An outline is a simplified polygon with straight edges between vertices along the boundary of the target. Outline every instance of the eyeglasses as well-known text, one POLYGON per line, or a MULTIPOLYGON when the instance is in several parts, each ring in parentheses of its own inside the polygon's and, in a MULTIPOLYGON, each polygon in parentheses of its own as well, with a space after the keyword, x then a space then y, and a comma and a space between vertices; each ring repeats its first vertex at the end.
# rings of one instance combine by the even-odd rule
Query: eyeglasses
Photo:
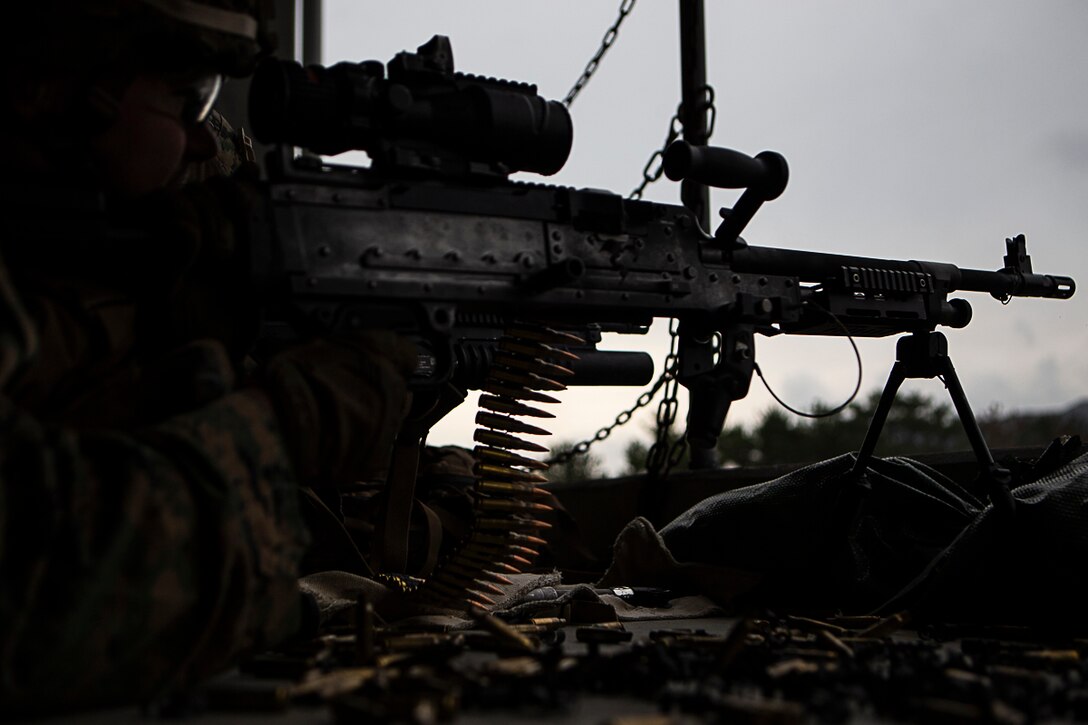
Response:
POLYGON ((217 74, 196 75, 169 79, 160 89, 153 90, 150 95, 145 97, 145 105, 153 112, 176 119, 184 126, 192 126, 205 122, 217 98, 222 86, 222 76, 217 74))
POLYGON ((179 93, 184 101, 179 117, 185 125, 192 125, 203 123, 209 114, 217 98, 222 86, 222 76, 218 74, 199 77, 188 85, 180 89, 179 93))

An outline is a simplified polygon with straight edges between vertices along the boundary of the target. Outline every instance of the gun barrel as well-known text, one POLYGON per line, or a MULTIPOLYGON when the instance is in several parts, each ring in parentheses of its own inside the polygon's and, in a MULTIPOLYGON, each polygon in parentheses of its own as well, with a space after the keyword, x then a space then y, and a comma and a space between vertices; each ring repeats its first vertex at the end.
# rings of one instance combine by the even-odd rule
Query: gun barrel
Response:
POLYGON ((732 267, 735 272, 795 276, 803 282, 818 283, 841 277, 845 269, 858 269, 929 274, 943 287, 945 292, 962 291, 987 292, 998 297, 1012 296, 1068 299, 1075 291, 1074 279, 1063 276, 1023 273, 1012 271, 992 271, 965 269, 946 263, 911 260, 896 260, 762 247, 749 246, 735 250, 732 254, 732 267))
POLYGON ((981 270, 963 269, 960 272, 960 282, 958 289, 973 291, 988 292, 997 297, 1016 296, 1067 299, 1073 296, 1076 286, 1072 278, 1065 276, 1009 272, 990 272, 981 270))

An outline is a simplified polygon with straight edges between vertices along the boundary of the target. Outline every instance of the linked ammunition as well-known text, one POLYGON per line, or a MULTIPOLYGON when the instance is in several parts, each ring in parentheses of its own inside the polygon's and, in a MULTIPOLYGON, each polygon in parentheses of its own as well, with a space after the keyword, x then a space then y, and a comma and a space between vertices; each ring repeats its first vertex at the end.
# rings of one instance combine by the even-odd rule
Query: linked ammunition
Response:
POLYGON ((544 436, 552 435, 548 430, 524 423, 508 416, 491 413, 480 410, 475 419, 476 424, 492 429, 521 434, 544 436))
POLYGON ((477 429, 474 434, 474 441, 491 446, 499 446, 512 449, 547 453, 548 449, 546 447, 509 435, 489 430, 481 429, 477 429))

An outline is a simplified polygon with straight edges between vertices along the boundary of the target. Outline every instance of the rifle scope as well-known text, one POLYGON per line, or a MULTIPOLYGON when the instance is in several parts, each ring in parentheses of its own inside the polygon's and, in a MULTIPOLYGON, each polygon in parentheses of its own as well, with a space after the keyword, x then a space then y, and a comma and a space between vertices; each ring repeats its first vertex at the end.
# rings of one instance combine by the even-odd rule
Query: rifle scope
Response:
POLYGON ((505 175, 519 170, 549 175, 560 170, 569 156, 574 132, 570 116, 563 104, 540 97, 534 85, 455 73, 449 39, 436 35, 415 53, 401 52, 384 67, 380 61, 344 62, 328 67, 314 65, 304 68, 295 61, 270 59, 261 64, 253 77, 248 103, 255 138, 263 142, 289 144, 330 155, 350 150, 366 150, 377 168, 384 171, 403 170, 455 175, 482 173, 505 175))

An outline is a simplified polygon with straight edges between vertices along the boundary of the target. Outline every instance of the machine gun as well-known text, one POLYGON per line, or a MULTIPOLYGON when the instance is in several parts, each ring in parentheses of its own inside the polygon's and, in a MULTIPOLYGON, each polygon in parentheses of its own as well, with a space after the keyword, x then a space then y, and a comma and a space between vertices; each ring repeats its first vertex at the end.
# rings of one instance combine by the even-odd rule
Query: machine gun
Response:
MULTIPOLYGON (((645 331, 655 317, 679 320, 677 378, 691 393, 686 437, 693 448, 713 448, 732 402, 746 396, 753 371, 756 334, 882 336, 905 333, 895 367, 857 461, 863 471, 899 385, 905 377, 943 376, 997 500, 1003 479, 980 433, 937 327, 965 327, 972 307, 954 292, 985 292, 1003 300, 1016 295, 1068 299, 1076 289, 1072 278, 1034 273, 1022 236, 1010 240, 999 271, 964 269, 946 263, 868 258, 750 246, 739 235, 763 203, 781 195, 789 179, 786 159, 770 151, 753 158, 731 150, 674 143, 664 158, 667 176, 745 191, 711 236, 687 207, 622 198, 611 192, 512 182, 506 176, 520 169, 554 174, 567 159, 572 128, 565 107, 536 95, 536 87, 454 73, 448 40, 437 36, 416 53, 401 53, 389 63, 342 64, 326 69, 275 60, 259 70, 252 85, 251 118, 257 139, 281 145, 269 158, 267 211, 254 243, 254 272, 266 294, 269 326, 339 332, 370 326, 394 329, 418 341, 420 365, 413 385, 427 402, 400 441, 416 449, 426 430, 476 386, 487 391, 476 437, 486 495, 523 486, 536 463, 514 451, 536 448, 511 434, 536 431, 514 417, 541 413, 525 403, 544 402, 563 376, 579 381, 578 354, 604 373, 591 382, 641 382, 652 376, 644 354, 594 353, 576 333, 597 330, 645 331), (362 147, 372 156, 370 168, 334 166, 313 157, 295 157, 289 144, 327 153, 362 147)), ((489 511, 522 511, 521 506, 497 501, 489 511)))

